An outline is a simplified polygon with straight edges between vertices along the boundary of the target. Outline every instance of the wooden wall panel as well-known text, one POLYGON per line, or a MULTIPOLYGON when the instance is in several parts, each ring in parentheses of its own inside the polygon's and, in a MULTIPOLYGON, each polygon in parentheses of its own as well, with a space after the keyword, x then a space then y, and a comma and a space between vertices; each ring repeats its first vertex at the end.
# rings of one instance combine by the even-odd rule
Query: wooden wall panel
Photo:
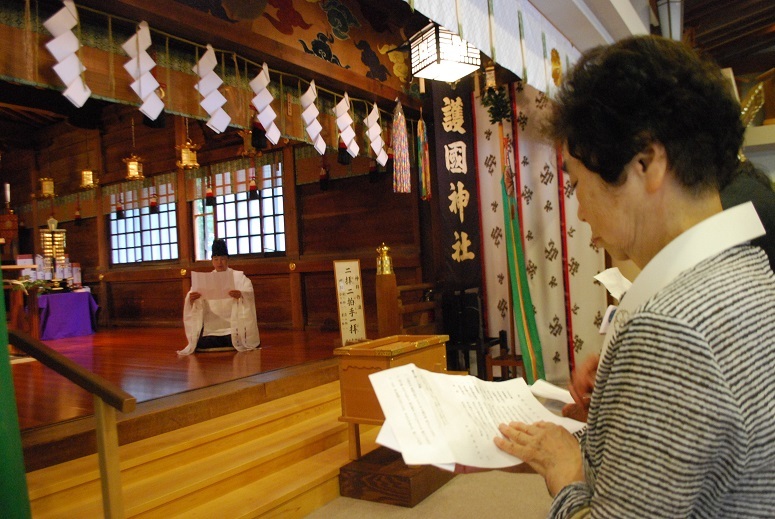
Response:
POLYGON ((80 263, 83 275, 93 275, 99 263, 97 237, 97 222, 96 218, 84 218, 77 227, 73 221, 61 223, 58 227, 66 230, 66 250, 69 255, 71 263, 80 263))
POLYGON ((131 320, 137 323, 144 321, 152 322, 167 321, 173 322, 178 321, 182 323, 182 316, 183 300, 176 296, 179 292, 180 281, 171 280, 146 282, 141 281, 129 282, 118 282, 110 284, 111 313, 110 318, 117 320, 131 320))
POLYGON ((416 194, 396 194, 392 192, 392 180, 384 173, 378 182, 370 184, 368 176, 356 177, 331 181, 327 191, 322 191, 317 183, 298 186, 301 212, 300 240, 302 253, 306 255, 313 254, 339 253, 343 251, 358 251, 366 249, 375 249, 383 242, 392 247, 403 245, 420 245, 414 243, 414 229, 417 224, 413 219, 415 214, 412 206, 416 203, 416 194))
MULTIPOLYGON (((303 293, 307 314, 307 326, 315 328, 331 324, 339 326, 338 311, 334 281, 333 266, 331 272, 324 272, 308 273, 303 276, 303 293)), ((375 266, 361 261, 361 267, 362 287, 364 303, 364 315, 368 338, 377 338, 376 274, 375 266)), ((398 284, 410 284, 418 282, 416 278, 416 268, 402 268, 395 271, 398 284)))
POLYGON ((135 143, 134 153, 143 159, 143 167, 145 176, 175 171, 177 156, 174 122, 172 116, 166 116, 164 128, 152 128, 143 123, 143 117, 135 107, 120 105, 110 105, 102 111, 102 123, 104 127, 103 140, 103 149, 105 168, 100 182, 111 183, 122 181, 126 175, 126 166, 123 160, 133 152, 132 143, 132 122, 134 119, 135 143))
MULTIPOLYGON (((338 327, 338 314, 333 266, 331 272, 318 272, 305 274, 302 278, 303 295, 306 308, 307 322, 307 326, 315 328, 325 325, 333 325, 338 327)), ((367 320, 367 329, 369 328, 368 319, 367 320)))
POLYGON ((257 319, 260 326, 267 325, 279 327, 291 327, 292 323, 291 302, 289 275, 280 275, 276 276, 249 276, 253 284, 256 304, 257 319))

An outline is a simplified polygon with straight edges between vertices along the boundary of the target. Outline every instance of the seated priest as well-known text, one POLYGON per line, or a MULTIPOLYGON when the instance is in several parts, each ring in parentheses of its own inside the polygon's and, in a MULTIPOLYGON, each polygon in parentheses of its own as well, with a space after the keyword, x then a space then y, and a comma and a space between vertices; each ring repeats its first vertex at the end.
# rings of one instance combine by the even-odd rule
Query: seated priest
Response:
POLYGON ((207 298, 193 289, 186 296, 184 304, 184 324, 188 345, 182 350, 177 353, 183 355, 205 351, 222 351, 234 349, 238 351, 248 351, 260 347, 260 338, 257 324, 254 293, 251 281, 241 272, 228 267, 228 252, 226 241, 222 239, 215 239, 212 246, 212 263, 216 272, 230 272, 233 277, 233 287, 224 298, 207 298))

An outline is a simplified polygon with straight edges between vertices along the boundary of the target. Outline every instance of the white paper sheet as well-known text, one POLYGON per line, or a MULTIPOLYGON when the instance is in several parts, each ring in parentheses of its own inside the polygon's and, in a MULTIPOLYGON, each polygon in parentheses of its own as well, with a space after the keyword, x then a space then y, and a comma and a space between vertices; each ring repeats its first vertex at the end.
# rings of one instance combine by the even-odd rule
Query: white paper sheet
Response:
POLYGON ((214 116, 216 111, 220 109, 226 102, 226 98, 217 90, 214 90, 206 97, 200 102, 200 106, 209 114, 214 116))
POLYGON ((340 132, 351 125, 353 123, 353 119, 351 117, 348 112, 345 112, 338 116, 336 120, 337 126, 340 132))
POLYGON ((204 273, 198 272, 192 272, 191 278, 192 282, 191 291, 200 293, 204 299, 225 299, 230 297, 228 293, 230 290, 234 290, 234 276, 229 270, 220 272, 216 271, 204 273))
POLYGON ((69 85, 86 69, 81 63, 76 52, 67 57, 62 61, 52 67, 55 72, 65 85, 69 85))
POLYGON ((58 63, 62 61, 71 54, 77 52, 80 47, 79 39, 71 31, 67 31, 44 44, 58 63))
POLYGON ((267 106, 258 113, 258 119, 264 128, 269 128, 277 117, 275 112, 271 106, 267 106))
POLYGON ((305 126, 309 126, 312 122, 316 120, 317 116, 319 115, 319 111, 314 104, 310 104, 308 107, 303 110, 302 114, 302 118, 304 122, 305 126))
POLYGON ((147 72, 134 82, 130 86, 135 93, 143 100, 156 91, 156 90, 160 85, 154 76, 149 72, 147 72))
POLYGON ((206 97, 221 86, 223 84, 223 80, 214 71, 210 71, 210 72, 203 76, 199 82, 195 85, 195 89, 203 96, 206 97))
POLYGON ((44 26, 55 38, 64 33, 73 29, 76 25, 78 21, 77 12, 73 1, 67 1, 63 3, 66 5, 43 23, 44 26))
POLYGON ((613 267, 608 269, 606 269, 593 277, 602 284, 615 299, 620 300, 623 295, 633 284, 625 277, 623 275, 617 267, 613 267))
POLYGON ((221 108, 218 108, 212 115, 212 117, 208 120, 207 125, 209 127, 215 132, 220 133, 224 131, 228 126, 231 120, 231 119, 227 112, 221 108))
POLYGON ((570 393, 567 389, 561 388, 542 379, 537 379, 530 387, 532 394, 539 398, 555 400, 566 404, 575 403, 570 393))
POLYGON ((382 149, 379 153, 376 159, 379 164, 384 167, 385 166, 387 162, 389 157, 388 156, 384 149, 382 149))
POLYGON ((153 69, 156 64, 147 52, 142 51, 139 56, 128 61, 123 65, 126 70, 134 80, 137 80, 141 75, 146 73, 153 69))
POLYGON ((306 130, 311 139, 315 140, 319 137, 322 130, 322 126, 318 120, 314 119, 306 128, 306 130))
POLYGON ((324 155, 326 148, 326 144, 321 134, 316 137, 314 146, 320 155, 324 155))
POLYGON ((264 110, 274 99, 271 93, 268 89, 261 89, 252 99, 252 103, 255 108, 259 111, 264 110))
POLYGON ((305 109, 313 103, 317 97, 316 86, 314 80, 312 80, 309 87, 305 93, 300 96, 300 102, 303 108, 305 109))
POLYGON ((277 144, 281 136, 281 132, 277 126, 273 121, 270 126, 266 130, 266 137, 273 145, 277 144))
POLYGON ((355 140, 354 138, 348 145, 347 148, 348 153, 354 158, 358 155, 360 149, 359 146, 355 140))
POLYGON ((164 108, 164 102, 160 99, 156 93, 148 95, 139 110, 151 120, 156 120, 164 108))
POLYGON ((192 71, 201 77, 214 69, 217 64, 217 59, 214 50, 210 44, 207 44, 205 52, 197 63, 192 67, 192 71))
POLYGON ((138 26, 136 33, 128 39, 122 46, 122 48, 130 57, 135 58, 140 53, 144 51, 151 46, 151 38, 149 28, 147 22, 142 21, 138 26))
POLYGON ((83 81, 82 77, 77 77, 62 94, 75 106, 79 108, 82 107, 91 95, 91 91, 87 85, 83 81))
POLYGON ((342 139, 345 144, 348 144, 355 139, 355 133, 351 126, 347 126, 340 134, 342 139))
POLYGON ((584 423, 555 415, 541 405, 522 378, 501 382, 485 382, 475 377, 432 373, 410 364, 371 374, 370 379, 386 419, 389 430, 382 440, 399 449, 406 464, 457 464, 485 468, 502 468, 518 464, 522 461, 498 449, 493 440, 499 433, 497 425, 514 421, 529 423, 546 421, 558 424, 573 432, 583 429, 584 423))

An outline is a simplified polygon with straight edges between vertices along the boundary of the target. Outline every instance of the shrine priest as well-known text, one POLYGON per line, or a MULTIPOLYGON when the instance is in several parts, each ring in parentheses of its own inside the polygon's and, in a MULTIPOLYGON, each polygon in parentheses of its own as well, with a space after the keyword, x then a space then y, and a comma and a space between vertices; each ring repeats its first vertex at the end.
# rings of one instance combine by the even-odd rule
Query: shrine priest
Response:
POLYGON ((201 293, 192 289, 186 296, 184 304, 184 324, 188 345, 176 353, 186 355, 196 352, 211 351, 226 351, 234 349, 238 351, 248 351, 260 347, 260 338, 257 324, 254 293, 251 281, 241 272, 228 267, 228 252, 226 241, 222 239, 215 239, 212 245, 212 262, 215 272, 230 272, 233 277, 233 287, 227 292, 223 292, 223 297, 206 297, 201 293))

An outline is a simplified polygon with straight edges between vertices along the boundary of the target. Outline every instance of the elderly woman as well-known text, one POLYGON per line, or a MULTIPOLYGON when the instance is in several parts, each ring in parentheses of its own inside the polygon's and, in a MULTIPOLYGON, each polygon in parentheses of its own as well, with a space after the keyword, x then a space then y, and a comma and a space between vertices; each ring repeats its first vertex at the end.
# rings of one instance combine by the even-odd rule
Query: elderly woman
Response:
POLYGON ((563 145, 563 162, 579 202, 578 216, 591 226, 594 244, 604 247, 614 259, 631 259, 642 271, 622 301, 604 343, 589 405, 588 428, 580 443, 565 430, 549 424, 502 424, 498 447, 522 459, 543 476, 554 499, 550 517, 772 517, 775 510, 775 276, 762 249, 747 242, 765 233, 751 203, 722 211, 719 190, 736 170, 743 133, 738 107, 717 67, 702 61, 680 43, 646 35, 589 51, 572 71, 560 91, 550 125, 553 137, 563 145))

